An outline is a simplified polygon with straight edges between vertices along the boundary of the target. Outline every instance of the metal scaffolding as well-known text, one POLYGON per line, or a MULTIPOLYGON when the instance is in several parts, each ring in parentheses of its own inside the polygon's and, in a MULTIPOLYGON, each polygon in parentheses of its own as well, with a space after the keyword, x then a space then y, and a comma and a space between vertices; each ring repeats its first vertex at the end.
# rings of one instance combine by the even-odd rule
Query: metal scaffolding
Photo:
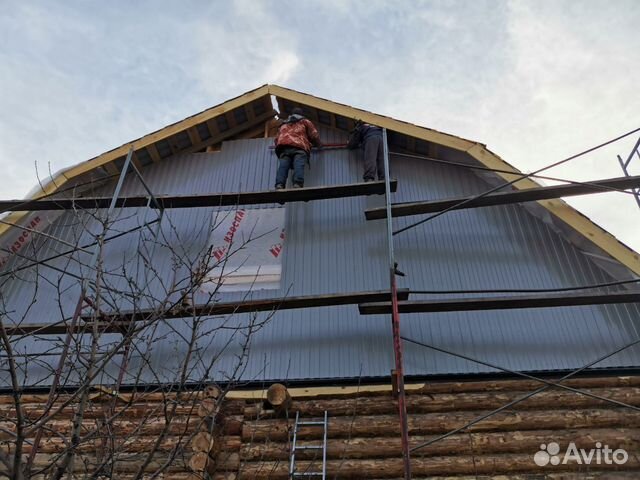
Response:
MULTIPOLYGON (((105 227, 95 241, 83 246, 77 246, 56 255, 21 266, 20 270, 46 264, 50 261, 76 251, 93 249, 88 270, 93 270, 98 262, 101 248, 108 241, 155 224, 157 236, 161 227, 163 211, 168 208, 212 207, 295 202, 376 194, 385 194, 385 207, 365 210, 367 220, 386 219, 389 279, 389 291, 377 291, 291 297, 189 306, 177 309, 170 308, 163 312, 163 318, 182 318, 192 315, 223 315, 236 313, 357 304, 362 315, 390 314, 394 357, 392 376, 393 393, 397 399, 401 433, 404 479, 411 480, 411 453, 464 430, 489 417, 550 388, 559 388, 608 402, 617 406, 640 411, 638 407, 566 386, 562 382, 622 351, 640 344, 640 339, 636 339, 570 372, 555 382, 517 371, 404 336, 401 331, 400 313, 472 311, 479 310, 552 307, 640 302, 640 292, 574 293, 570 294, 467 298, 409 301, 410 290, 396 287, 397 263, 394 248, 394 236, 453 210, 464 208, 484 207, 569 196, 631 189, 640 208, 640 176, 630 176, 629 165, 634 156, 640 157, 640 138, 626 160, 617 156, 626 177, 501 193, 496 191, 601 147, 609 142, 500 185, 476 196, 406 204, 392 204, 391 195, 397 188, 397 181, 391 179, 387 130, 382 128, 385 181, 263 192, 213 193, 209 195, 155 196, 132 161, 133 147, 129 150, 112 197, 32 200, 26 201, 0 201, 0 211, 87 209, 106 209, 107 222, 116 208, 133 207, 150 207, 159 211, 158 218, 133 229, 108 237, 105 227), (507 373, 540 382, 543 386, 428 442, 410 448, 403 361, 403 341, 507 373), (129 167, 133 169, 148 196, 119 197, 129 167), (393 217, 436 212, 436 214, 399 230, 393 231, 393 217)), ((99 322, 87 324, 82 312, 86 305, 92 305, 87 293, 92 285, 88 278, 82 278, 79 298, 72 317, 56 324, 20 326, 10 331, 11 335, 50 334, 67 333, 49 393, 48 407, 53 402, 73 335, 77 333, 95 333, 100 326, 99 322)), ((100 331, 122 332, 135 327, 135 323, 157 317, 158 311, 125 311, 113 316, 102 316, 101 322, 110 323, 110 329, 100 331)), ((125 351, 116 386, 120 387, 127 364, 129 343, 124 343, 125 351)), ((29 459, 30 465, 37 454, 42 432, 38 431, 29 459)), ((631 280, 565 290, 620 285, 639 281, 631 280)), ((487 293, 483 292, 460 291, 459 293, 487 293)), ((549 289, 549 293, 562 289, 549 289)))

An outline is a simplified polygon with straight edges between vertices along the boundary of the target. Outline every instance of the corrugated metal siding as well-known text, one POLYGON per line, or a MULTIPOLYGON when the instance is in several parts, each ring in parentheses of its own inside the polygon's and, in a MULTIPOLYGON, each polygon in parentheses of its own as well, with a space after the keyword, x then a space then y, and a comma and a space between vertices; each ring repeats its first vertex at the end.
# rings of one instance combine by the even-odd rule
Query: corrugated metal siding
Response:
MULTIPOLYGON (((455 211, 395 237, 397 261, 408 276, 399 279, 399 286, 415 289, 542 288, 582 285, 611 280, 595 264, 544 223, 517 205, 455 211)), ((577 367, 637 337, 638 305, 456 313, 402 316, 403 335, 518 370, 557 370, 577 367)), ((282 290, 252 292, 253 298, 384 289, 388 287, 385 221, 366 222, 363 209, 383 205, 383 197, 373 196, 289 204, 285 207, 287 236, 283 260, 282 290)), ((243 380, 304 379, 388 376, 393 362, 389 319, 384 316, 359 316, 356 305, 279 312, 252 337, 249 359, 242 372, 243 380)), ((145 178, 155 193, 180 194, 263 190, 272 188, 277 163, 268 139, 226 142, 220 153, 184 155, 144 169, 145 178)), ((391 167, 400 184, 394 201, 441 198, 483 192, 488 185, 471 171, 397 157, 391 167)), ((183 343, 178 339, 189 332, 189 320, 170 320, 145 333, 145 340, 157 340, 148 347, 148 360, 160 376, 145 375, 136 382, 175 381, 175 365, 168 358, 184 358, 183 343)), ((206 245, 207 228, 215 208, 165 211, 162 233, 173 245, 192 256, 206 245)), ((305 182, 307 186, 356 182, 362 176, 358 152, 330 151, 313 154, 305 182)), ((222 319, 209 319, 207 326, 216 331, 201 336, 201 365, 220 355, 210 376, 223 380, 238 366, 236 356, 242 353, 240 333, 220 328, 222 319)), ((479 373, 490 369, 407 343, 405 358, 408 375, 479 373)), ((150 232, 122 237, 107 244, 104 264, 115 270, 105 276, 111 285, 126 289, 126 283, 118 277, 117 267, 125 263, 130 271, 142 264, 136 246, 149 246, 150 232)), ((56 303, 59 273, 49 268, 39 269, 51 282, 38 282, 37 302, 30 307, 28 320, 39 323, 61 318, 56 303)), ((160 296, 175 273, 169 250, 159 247, 151 254, 158 278, 146 279, 150 296, 160 296)), ((13 279, 1 288, 15 319, 30 306, 34 284, 13 279)), ((87 244, 91 240, 77 216, 66 212, 48 232, 72 242, 81 237, 87 244)), ((121 231, 155 218, 151 209, 122 209, 111 231, 121 231)), ((78 298, 78 280, 64 276, 62 311, 69 317, 78 298)), ((610 358, 597 367, 640 366, 640 348, 610 358)), ((42 258, 68 248, 47 240, 37 253, 42 258)), ((128 176, 122 195, 144 192, 133 175, 128 176)), ((41 350, 52 346, 50 340, 25 339, 25 348, 41 350)), ((345 142, 344 134, 322 130, 325 143, 345 142)), ((29 383, 46 377, 46 368, 31 368, 29 383)), ((54 265, 81 273, 76 263, 61 258, 54 265)), ((227 326, 251 322, 250 315, 239 315, 227 320, 227 326)), ((194 381, 206 374, 195 360, 194 381)), ((223 294, 219 300, 241 299, 243 294, 223 294)), ((93 231, 100 231, 96 222, 82 215, 93 231)), ((403 226, 416 218, 396 219, 396 226, 403 226)), ((141 358, 133 358, 130 370, 143 363, 141 358)), ((107 374, 116 375, 118 358, 107 374)), ((20 276, 33 279, 35 273, 27 271, 20 276)), ((104 341, 116 341, 113 334, 104 341)))

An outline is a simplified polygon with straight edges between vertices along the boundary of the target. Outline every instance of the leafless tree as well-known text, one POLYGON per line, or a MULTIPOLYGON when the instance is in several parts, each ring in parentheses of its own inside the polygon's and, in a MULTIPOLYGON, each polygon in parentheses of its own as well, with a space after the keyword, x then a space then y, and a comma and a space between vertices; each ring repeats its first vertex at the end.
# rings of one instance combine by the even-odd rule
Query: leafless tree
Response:
MULTIPOLYGON (((269 321, 275 312, 233 313, 212 317, 196 306, 218 302, 223 283, 239 267, 230 261, 259 237, 254 231, 245 238, 235 238, 222 258, 212 255, 212 247, 206 240, 235 210, 222 210, 211 216, 210 222, 187 234, 203 240, 195 243, 176 227, 168 213, 159 220, 139 220, 140 212, 123 209, 111 218, 102 211, 68 211, 56 222, 59 231, 35 232, 24 250, 16 254, 0 273, 0 378, 12 393, 0 397, 0 478, 19 480, 31 478, 51 479, 158 478, 186 465, 190 440, 202 430, 217 431, 209 415, 199 414, 203 389, 218 379, 224 387, 216 393, 216 403, 221 405, 229 388, 236 386, 244 374, 253 335, 269 321), (45 294, 57 308, 42 326, 36 314, 45 294), (70 316, 69 309, 78 296, 75 310, 70 316), (15 306, 18 288, 22 305, 15 306), (113 242, 127 249, 110 248, 113 242)), ((252 293, 251 285, 244 294, 244 300, 252 293)))

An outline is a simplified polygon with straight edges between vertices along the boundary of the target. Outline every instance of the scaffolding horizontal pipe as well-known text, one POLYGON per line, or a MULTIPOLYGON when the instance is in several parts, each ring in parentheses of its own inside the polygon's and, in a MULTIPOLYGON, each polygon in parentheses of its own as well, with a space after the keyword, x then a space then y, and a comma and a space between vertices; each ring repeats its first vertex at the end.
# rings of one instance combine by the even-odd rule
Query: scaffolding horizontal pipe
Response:
MULTIPOLYGON (((154 309, 121 312, 111 315, 102 315, 99 319, 99 330, 106 333, 118 333, 130 327, 132 321, 141 322, 156 319, 171 319, 247 313, 263 311, 270 311, 359 304, 366 302, 378 302, 391 301, 390 291, 381 290, 336 294, 313 295, 232 302, 225 302, 211 303, 193 306, 180 306, 166 311, 152 310, 154 309)), ((66 333, 68 327, 65 323, 49 324, 26 324, 13 327, 5 326, 8 335, 17 335, 36 334, 45 335, 66 333)), ((91 324, 92 317, 82 317, 85 322, 77 327, 75 333, 84 332, 91 333, 91 329, 86 327, 91 324)), ((398 296, 399 300, 407 300, 409 296, 409 289, 398 289, 398 296)))
MULTIPOLYGON (((523 190, 490 194, 480 198, 468 197, 461 197, 441 200, 429 201, 400 203, 392 205, 392 217, 398 217, 440 212, 448 208, 460 209, 474 208, 544 200, 572 196, 607 192, 607 189, 616 189, 621 190, 640 187, 640 176, 631 176, 593 181, 586 184, 573 184, 542 187, 523 190)), ((365 214, 367 220, 376 220, 386 218, 386 211, 385 207, 366 209, 365 214)))
MULTIPOLYGON (((403 301, 398 303, 399 313, 425 313, 494 310, 575 306, 632 303, 640 303, 640 292, 626 292, 622 293, 592 294, 574 294, 500 297, 466 298, 446 300, 427 300, 403 301)), ((359 311, 361 315, 391 314, 391 305, 389 301, 359 304, 359 311)))
MULTIPOLYGON (((385 193, 385 181, 380 181, 370 182, 267 191, 227 193, 217 193, 194 195, 160 195, 156 197, 159 207, 164 209, 181 208, 209 207, 282 203, 360 196, 365 195, 381 195, 385 193)), ((70 199, 23 200, 14 200, 0 201, 0 212, 15 211, 30 211, 86 209, 101 209, 109 207, 111 197, 85 197, 70 199)), ((117 208, 155 206, 147 196, 118 197, 116 204, 117 208)), ((392 191, 396 191, 398 182, 394 179, 391 183, 392 191)))

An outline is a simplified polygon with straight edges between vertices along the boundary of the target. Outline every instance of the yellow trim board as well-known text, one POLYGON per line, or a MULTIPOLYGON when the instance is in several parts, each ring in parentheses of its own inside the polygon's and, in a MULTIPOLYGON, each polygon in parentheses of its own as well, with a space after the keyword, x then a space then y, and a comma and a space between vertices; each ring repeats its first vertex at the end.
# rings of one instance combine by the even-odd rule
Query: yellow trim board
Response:
POLYGON ((475 142, 441 132, 398 120, 371 112, 299 92, 274 85, 269 85, 269 91, 272 95, 323 110, 349 118, 356 118, 388 129, 455 149, 465 151, 474 146, 475 142))
MULTIPOLYGON (((292 398, 307 398, 320 397, 343 396, 350 396, 359 394, 378 393, 385 393, 392 394, 393 388, 391 384, 383 385, 338 386, 327 387, 323 386, 313 387, 293 387, 287 389, 292 398)), ((233 400, 261 400, 266 399, 267 389, 260 389, 256 390, 231 390, 225 396, 226 399, 233 400)), ((427 387, 426 383, 405 384, 405 391, 410 392, 415 391, 419 391, 427 387)))

